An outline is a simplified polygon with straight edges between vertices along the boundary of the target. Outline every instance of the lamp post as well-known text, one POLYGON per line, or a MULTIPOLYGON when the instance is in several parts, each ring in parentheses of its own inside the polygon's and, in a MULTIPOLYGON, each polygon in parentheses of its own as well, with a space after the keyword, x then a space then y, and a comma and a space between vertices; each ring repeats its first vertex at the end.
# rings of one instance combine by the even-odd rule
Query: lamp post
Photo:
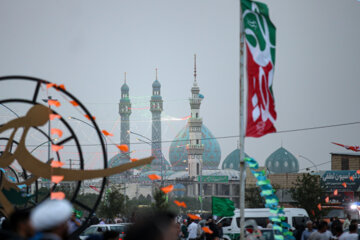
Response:
MULTIPOLYGON (((96 128, 92 125, 78 118, 71 116, 69 116, 68 119, 72 119, 83 123, 95 129, 96 128)), ((103 134, 102 132, 101 135, 102 136, 105 143, 105 149, 107 153, 107 142, 106 138, 103 134)))
POLYGON ((313 164, 313 167, 315 167, 317 173, 318 171, 318 169, 316 165, 313 161, 308 158, 304 156, 299 154, 298 157, 300 157, 308 161, 312 164, 313 164))

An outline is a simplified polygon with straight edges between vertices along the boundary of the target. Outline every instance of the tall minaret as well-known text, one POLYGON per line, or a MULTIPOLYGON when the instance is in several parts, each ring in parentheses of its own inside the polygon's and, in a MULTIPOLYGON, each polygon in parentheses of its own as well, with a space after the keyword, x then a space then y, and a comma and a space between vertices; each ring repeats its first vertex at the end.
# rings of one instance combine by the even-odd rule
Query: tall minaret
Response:
MULTIPOLYGON (((152 155, 155 156, 155 160, 153 160, 152 164, 153 168, 157 169, 158 171, 161 167, 163 170, 162 158, 161 147, 161 113, 163 110, 163 102, 160 91, 161 87, 161 85, 159 81, 158 80, 158 70, 156 67, 156 78, 152 85, 152 96, 150 102, 150 110, 152 114, 152 155)), ((163 161, 166 161, 165 158, 163 161)))
POLYGON ((191 89, 190 108, 191 106, 191 117, 188 121, 189 129, 189 134, 190 142, 188 146, 188 169, 190 177, 196 177, 201 175, 202 169, 204 146, 201 142, 202 136, 202 118, 200 118, 200 107, 202 99, 201 95, 199 94, 200 90, 198 86, 196 76, 197 76, 196 71, 196 55, 194 55, 194 81, 193 86, 191 89))
MULTIPOLYGON (((129 88, 126 82, 126 73, 125 71, 124 82, 124 83, 121 88, 121 97, 119 105, 119 113, 121 117, 120 122, 121 120, 121 134, 120 143, 128 145, 129 149, 129 153, 130 151, 130 132, 129 134, 130 127, 130 123, 129 119, 131 114, 131 103, 129 97, 129 88)), ((128 159, 130 158, 129 156, 124 154, 123 156, 128 159)))

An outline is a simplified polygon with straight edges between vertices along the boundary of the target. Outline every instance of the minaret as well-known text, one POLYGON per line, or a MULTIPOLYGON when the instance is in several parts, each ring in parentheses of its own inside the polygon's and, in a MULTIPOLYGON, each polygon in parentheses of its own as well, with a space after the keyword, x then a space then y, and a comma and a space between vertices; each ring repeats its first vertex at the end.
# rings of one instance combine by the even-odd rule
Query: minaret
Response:
MULTIPOLYGON (((120 143, 123 144, 127 144, 129 148, 129 153, 130 151, 130 132, 129 134, 130 127, 130 123, 129 118, 131 114, 131 103, 129 97, 129 88, 126 82, 126 73, 125 71, 124 82, 124 83, 121 88, 121 97, 119 105, 119 113, 121 117, 120 122, 121 120, 121 131, 120 136, 121 134, 120 143)), ((130 157, 129 156, 124 154, 123 157, 130 159, 130 157)))
POLYGON ((161 113, 163 110, 163 102, 160 91, 161 87, 161 85, 159 81, 158 80, 158 70, 156 67, 156 78, 152 85, 152 96, 150 102, 150 110, 152 114, 152 155, 155 156, 155 160, 153 160, 152 165, 155 169, 159 170, 160 168, 163 169, 162 159, 161 144, 161 113))
POLYGON ((201 95, 199 94, 200 88, 198 87, 196 69, 196 55, 194 55, 194 81, 193 86, 191 89, 190 108, 191 106, 191 116, 188 121, 189 129, 189 138, 190 142, 188 146, 187 145, 188 151, 188 170, 190 178, 196 177, 195 178, 196 181, 198 176, 202 175, 202 169, 204 146, 201 142, 202 136, 202 118, 200 118, 200 107, 202 99, 201 95))

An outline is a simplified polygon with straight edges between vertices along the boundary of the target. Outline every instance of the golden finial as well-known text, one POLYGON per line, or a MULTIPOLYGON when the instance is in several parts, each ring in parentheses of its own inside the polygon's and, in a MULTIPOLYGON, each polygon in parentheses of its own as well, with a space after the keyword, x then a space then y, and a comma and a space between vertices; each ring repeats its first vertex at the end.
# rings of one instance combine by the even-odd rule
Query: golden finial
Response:
POLYGON ((196 54, 194 54, 194 81, 196 82, 197 71, 196 70, 196 54))

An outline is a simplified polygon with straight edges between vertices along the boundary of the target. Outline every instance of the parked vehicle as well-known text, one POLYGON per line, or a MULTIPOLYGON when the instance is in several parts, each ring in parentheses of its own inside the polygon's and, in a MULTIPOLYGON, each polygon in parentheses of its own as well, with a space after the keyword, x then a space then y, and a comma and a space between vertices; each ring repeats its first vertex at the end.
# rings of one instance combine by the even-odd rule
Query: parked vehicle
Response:
POLYGON ((89 227, 80 234, 79 238, 82 240, 86 240, 87 237, 91 235, 93 235, 102 234, 103 232, 110 231, 114 231, 119 232, 119 240, 123 240, 125 236, 127 229, 130 224, 131 223, 123 223, 119 224, 103 224, 93 225, 89 227))
MULTIPOLYGON (((223 227, 223 234, 225 239, 231 240, 239 238, 240 228, 240 213, 239 209, 235 209, 234 216, 230 217, 223 217, 217 222, 221 222, 223 227)), ((305 209, 297 208, 284 208, 284 210, 287 223, 291 225, 292 227, 296 228, 301 225, 305 225, 309 218, 308 214, 305 209)), ((256 221, 257 225, 262 228, 266 228, 267 222, 268 217, 273 215, 268 208, 246 208, 245 211, 245 221, 252 219, 256 221)))

